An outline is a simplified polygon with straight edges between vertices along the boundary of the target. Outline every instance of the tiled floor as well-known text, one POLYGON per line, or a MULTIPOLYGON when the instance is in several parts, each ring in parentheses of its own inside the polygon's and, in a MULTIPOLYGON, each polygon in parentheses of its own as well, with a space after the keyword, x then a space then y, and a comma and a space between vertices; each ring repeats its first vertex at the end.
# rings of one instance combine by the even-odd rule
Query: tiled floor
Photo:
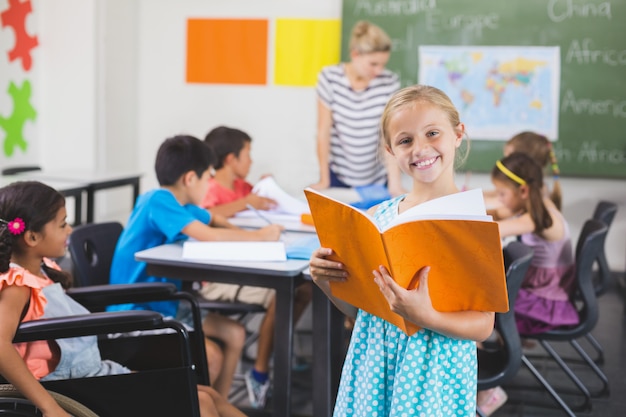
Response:
MULTIPOLYGON (((591 411, 575 411, 577 416, 596 416, 609 417, 626 416, 626 317, 623 297, 617 284, 599 299, 600 311, 600 320, 593 334, 603 347, 605 352, 605 363, 601 367, 609 379, 611 391, 609 397, 593 398, 591 411)), ((508 385, 504 387, 509 396, 509 401, 491 416, 495 417, 544 417, 565 415, 538 384, 526 369, 522 368, 514 380, 508 385), (536 403, 543 404, 537 407, 536 403)), ((312 416, 311 395, 311 376, 310 369, 294 373, 292 405, 294 416, 312 416)), ((557 388, 572 391, 574 387, 561 372, 557 365, 550 361, 539 358, 532 358, 533 362, 550 383, 557 388)), ((303 329, 295 343, 295 350, 305 358, 309 352, 310 341, 306 333, 307 321, 311 318, 305 316, 298 327, 303 329)), ((596 389, 600 388, 600 384, 591 371, 581 365, 574 365, 573 369, 582 379, 592 392, 596 389)), ((574 353, 568 346, 561 343, 552 344, 559 353, 573 357, 574 353)), ((243 389, 233 398, 234 402, 244 408, 248 403, 243 389)), ((563 394, 563 399, 570 404, 580 404, 580 395, 563 394)), ((529 355, 541 353, 541 347, 528 351, 529 355)), ((580 342, 587 351, 593 352, 584 341, 580 342)))

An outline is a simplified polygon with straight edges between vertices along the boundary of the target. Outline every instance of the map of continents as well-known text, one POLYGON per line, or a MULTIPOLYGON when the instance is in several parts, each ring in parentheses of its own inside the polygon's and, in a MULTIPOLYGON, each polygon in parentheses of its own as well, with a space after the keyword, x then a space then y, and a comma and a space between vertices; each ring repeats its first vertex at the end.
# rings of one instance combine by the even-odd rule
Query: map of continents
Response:
POLYGON ((531 130, 541 133, 553 139, 557 138, 558 124, 560 66, 560 53, 558 47, 493 47, 473 46, 467 47, 445 46, 421 46, 419 50, 419 83, 438 87, 448 94, 459 111, 468 132, 473 139, 506 140, 520 131, 531 130))

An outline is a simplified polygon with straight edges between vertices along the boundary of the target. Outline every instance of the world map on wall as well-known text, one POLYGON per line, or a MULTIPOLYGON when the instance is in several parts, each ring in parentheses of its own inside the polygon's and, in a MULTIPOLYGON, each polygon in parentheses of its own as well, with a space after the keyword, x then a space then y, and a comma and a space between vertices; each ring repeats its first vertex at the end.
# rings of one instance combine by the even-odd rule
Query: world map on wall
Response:
POLYGON ((506 140, 520 131, 531 130, 541 133, 552 139, 557 139, 558 123, 560 69, 560 47, 526 47, 512 46, 508 47, 454 46, 421 46, 418 51, 419 57, 419 83, 434 86, 444 91, 454 103, 470 137, 475 139, 506 140))

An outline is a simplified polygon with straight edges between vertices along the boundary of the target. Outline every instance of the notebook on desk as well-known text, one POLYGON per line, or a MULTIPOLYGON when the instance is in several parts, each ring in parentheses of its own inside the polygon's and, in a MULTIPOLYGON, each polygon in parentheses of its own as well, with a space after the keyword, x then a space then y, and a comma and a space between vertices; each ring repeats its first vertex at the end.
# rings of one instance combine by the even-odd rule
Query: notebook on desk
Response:
POLYGON ((293 239, 286 239, 285 241, 269 242, 262 241, 220 242, 188 241, 184 242, 182 257, 186 259, 192 259, 210 261, 231 261, 254 262, 274 262, 285 261, 288 259, 294 259, 309 260, 314 250, 320 246, 319 241, 316 235, 311 235, 303 237, 299 236, 293 239))

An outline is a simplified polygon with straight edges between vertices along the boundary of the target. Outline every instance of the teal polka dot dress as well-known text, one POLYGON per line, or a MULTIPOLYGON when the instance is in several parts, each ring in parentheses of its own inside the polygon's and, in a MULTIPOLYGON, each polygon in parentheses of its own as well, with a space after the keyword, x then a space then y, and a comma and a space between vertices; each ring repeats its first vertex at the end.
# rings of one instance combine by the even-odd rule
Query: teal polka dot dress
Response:
MULTIPOLYGON (((355 416, 380 417, 423 416, 427 417, 476 416, 476 393, 477 363, 475 342, 455 339, 423 329, 409 337, 396 326, 359 309, 342 373, 333 417, 355 416)), ((383 227, 397 215, 399 202, 402 196, 382 203, 375 214, 376 221, 383 227)))

